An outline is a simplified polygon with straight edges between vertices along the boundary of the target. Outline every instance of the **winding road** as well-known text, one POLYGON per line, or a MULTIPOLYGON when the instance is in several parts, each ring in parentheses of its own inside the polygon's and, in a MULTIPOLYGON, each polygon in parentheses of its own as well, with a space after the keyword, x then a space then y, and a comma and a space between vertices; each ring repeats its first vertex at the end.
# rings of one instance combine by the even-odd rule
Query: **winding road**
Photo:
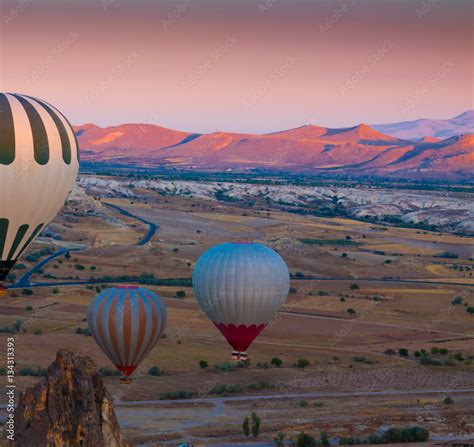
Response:
MULTIPOLYGON (((139 280, 103 280, 69 281, 65 280, 61 281, 39 282, 30 283, 30 280, 32 275, 38 272, 38 271, 52 260, 71 252, 85 250, 88 247, 80 246, 75 246, 68 248, 62 248, 39 262, 25 273, 13 284, 6 288, 10 289, 44 287, 65 286, 87 285, 111 283, 132 282, 136 282, 139 280)), ((134 245, 139 246, 144 246, 149 242, 159 229, 158 225, 143 218, 135 215, 124 209, 116 205, 104 202, 103 204, 117 211, 121 214, 134 219, 148 226, 148 232, 134 245)))

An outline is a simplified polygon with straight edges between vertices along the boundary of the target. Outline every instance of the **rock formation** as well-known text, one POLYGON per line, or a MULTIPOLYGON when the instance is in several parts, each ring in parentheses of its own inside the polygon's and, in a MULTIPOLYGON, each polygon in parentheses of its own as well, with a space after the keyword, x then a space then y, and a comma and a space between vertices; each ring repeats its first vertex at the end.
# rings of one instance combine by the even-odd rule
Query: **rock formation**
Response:
POLYGON ((41 382, 21 393, 16 413, 16 433, 14 447, 126 447, 121 435, 120 428, 114 410, 111 396, 105 387, 94 363, 91 358, 75 354, 71 349, 62 349, 57 353, 56 360, 49 366, 47 375, 41 382))

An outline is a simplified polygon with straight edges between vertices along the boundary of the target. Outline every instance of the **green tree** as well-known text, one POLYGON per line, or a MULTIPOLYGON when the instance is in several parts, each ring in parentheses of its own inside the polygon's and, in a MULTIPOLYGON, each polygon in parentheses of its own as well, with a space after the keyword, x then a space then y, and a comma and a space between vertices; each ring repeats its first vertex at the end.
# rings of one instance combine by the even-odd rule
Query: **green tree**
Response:
POLYGON ((352 316, 356 314, 356 311, 352 308, 348 308, 347 311, 348 314, 352 316))
POLYGON ((302 432, 297 436, 296 441, 296 446, 299 447, 315 447, 317 446, 317 442, 315 438, 308 434, 304 432, 302 432))
POLYGON ((360 287, 356 284, 351 284, 350 287, 351 290, 358 290, 359 288, 360 287))
POLYGON ((273 439, 276 444, 277 447, 284 447, 284 441, 286 436, 284 432, 278 432, 274 439, 273 439))
POLYGON ((299 368, 304 369, 309 366, 310 366, 310 362, 307 359, 301 358, 297 360, 296 365, 299 368))
POLYGON ((249 437, 250 433, 250 421, 248 417, 246 416, 243 421, 242 427, 244 435, 247 437, 249 437))
POLYGON ((149 369, 148 374, 152 376, 158 377, 162 375, 162 373, 159 367, 155 366, 154 366, 149 369))
POLYGON ((408 357, 409 351, 408 353, 408 349, 404 348, 400 348, 398 352, 401 357, 408 357))
POLYGON ((277 367, 278 367, 282 366, 283 362, 280 358, 272 358, 271 361, 271 365, 273 365, 277 367))
POLYGON ((201 369, 205 369, 208 368, 209 365, 207 361, 205 360, 199 360, 199 366, 201 369))
POLYGON ((251 415, 252 423, 252 429, 251 427, 253 437, 256 438, 257 438, 260 432, 261 419, 254 411, 251 415))
POLYGON ((330 444, 330 442, 326 432, 324 431, 322 431, 320 435, 320 443, 324 446, 329 446, 330 444))

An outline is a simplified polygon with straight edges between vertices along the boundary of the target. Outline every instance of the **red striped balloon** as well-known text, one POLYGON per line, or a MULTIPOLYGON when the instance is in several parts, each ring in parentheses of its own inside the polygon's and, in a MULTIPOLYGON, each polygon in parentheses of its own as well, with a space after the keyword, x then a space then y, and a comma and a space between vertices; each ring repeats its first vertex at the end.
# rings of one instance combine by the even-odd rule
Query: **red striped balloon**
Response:
POLYGON ((167 314, 164 302, 154 293, 144 288, 128 286, 107 289, 94 298, 88 307, 87 316, 88 325, 92 335, 99 346, 117 368, 127 377, 131 375, 142 361, 151 351, 162 335, 167 321, 167 314))

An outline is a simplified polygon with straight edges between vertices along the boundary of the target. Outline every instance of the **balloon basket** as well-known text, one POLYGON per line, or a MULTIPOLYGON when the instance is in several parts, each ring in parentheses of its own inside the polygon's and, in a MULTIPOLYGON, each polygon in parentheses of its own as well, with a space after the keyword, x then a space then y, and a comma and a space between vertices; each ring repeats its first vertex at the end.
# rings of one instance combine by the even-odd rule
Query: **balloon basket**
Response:
POLYGON ((232 359, 241 361, 243 360, 247 360, 247 354, 246 352, 234 351, 232 353, 232 359))
POLYGON ((133 383, 133 379, 127 376, 124 376, 120 378, 120 383, 126 385, 132 384, 133 383))

